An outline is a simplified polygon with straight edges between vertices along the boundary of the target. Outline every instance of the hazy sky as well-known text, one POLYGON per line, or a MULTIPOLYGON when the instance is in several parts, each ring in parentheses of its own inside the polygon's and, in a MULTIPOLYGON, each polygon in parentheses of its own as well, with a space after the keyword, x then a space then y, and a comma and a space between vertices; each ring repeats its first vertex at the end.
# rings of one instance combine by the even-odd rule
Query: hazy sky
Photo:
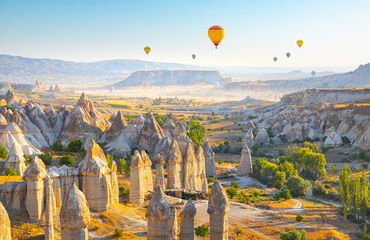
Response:
POLYGON ((53 58, 77 61, 95 61, 107 59, 136 59, 209 65, 271 66, 288 67, 327 67, 336 66, 351 67, 370 62, 370 0, 234 0, 173 0, 161 1, 119 0, 115 1, 107 0, 0 0, 0 54, 21 55, 19 56, 53 58), (227 33, 216 51, 208 38, 207 31, 211 25, 222 25, 227 33), (147 56, 142 49, 147 45, 152 46, 152 52, 147 56), (304 39, 304 45, 300 50, 295 44, 298 39, 304 39), (285 54, 288 50, 292 53, 291 59, 286 59, 285 54), (194 62, 191 57, 193 53, 198 55, 194 62), (278 57, 278 63, 271 61, 274 56, 278 57))

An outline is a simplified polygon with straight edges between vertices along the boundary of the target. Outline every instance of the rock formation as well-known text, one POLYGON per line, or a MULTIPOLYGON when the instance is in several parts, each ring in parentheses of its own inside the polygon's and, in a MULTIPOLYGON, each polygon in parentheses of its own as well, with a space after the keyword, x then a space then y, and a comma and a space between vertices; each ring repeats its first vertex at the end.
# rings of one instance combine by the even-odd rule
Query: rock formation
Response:
POLYGON ((143 177, 145 193, 149 192, 153 192, 153 179, 152 168, 152 163, 149 157, 143 149, 141 152, 141 156, 143 163, 144 168, 143 169, 144 174, 143 177))
POLYGON ((254 139, 254 143, 259 144, 264 144, 269 143, 269 136, 265 128, 260 128, 258 131, 258 132, 255 138, 254 139))
POLYGON ((156 173, 154 189, 161 187, 162 190, 165 190, 165 186, 166 186, 165 182, 164 171, 164 161, 161 155, 162 154, 157 154, 156 159, 157 157, 156 164, 156 173))
POLYGON ((228 199, 226 193, 221 185, 218 181, 215 181, 213 185, 212 184, 211 194, 209 199, 207 212, 210 216, 210 238, 213 240, 228 240, 228 220, 229 204, 228 199))
POLYGON ((45 240, 53 240, 55 239, 54 226, 54 218, 56 215, 56 204, 53 190, 52 185, 53 181, 52 178, 48 177, 45 180, 45 194, 46 198, 45 207, 45 240))
POLYGON ((200 177, 198 174, 197 169, 197 160, 194 153, 194 148, 192 142, 189 142, 187 147, 186 149, 186 153, 183 160, 183 173, 184 171, 183 180, 183 185, 185 190, 190 191, 202 191, 202 187, 200 177))
POLYGON ((199 146, 196 152, 196 161, 197 159, 196 173, 198 176, 197 178, 199 179, 201 188, 200 188, 202 193, 207 193, 208 191, 208 186, 206 174, 205 163, 205 159, 203 151, 203 147, 199 146))
POLYGON ((2 203, 0 201, 0 240, 11 240, 11 225, 10 220, 8 216, 8 214, 2 203))
POLYGON ((187 135, 188 127, 186 124, 187 123, 179 122, 176 126, 176 127, 172 132, 173 137, 175 138, 178 144, 183 155, 186 153, 186 150, 188 143, 190 140, 187 135))
POLYGON ((160 154, 161 154, 165 162, 169 161, 168 160, 167 158, 168 158, 169 149, 172 141, 173 140, 171 135, 169 132, 165 132, 163 136, 156 146, 154 150, 155 155, 159 153, 160 154))
POLYGON ((171 207, 170 209, 170 213, 169 228, 169 240, 178 240, 178 229, 177 212, 177 208, 175 207, 171 207))
POLYGON ((80 179, 80 184, 82 191, 85 195, 91 209, 97 211, 104 211, 108 209, 112 200, 112 192, 110 170, 105 155, 103 151, 95 142, 92 138, 89 143, 87 148, 87 152, 85 157, 79 164, 78 168, 81 176, 80 179))
POLYGON ((180 214, 181 219, 180 232, 180 239, 183 240, 193 240, 194 238, 194 218, 196 214, 196 209, 194 204, 192 200, 188 200, 183 210, 180 214))
POLYGON ((145 216, 148 220, 148 240, 158 240, 169 239, 169 227, 170 211, 170 207, 166 199, 165 195, 160 187, 158 187, 155 192, 150 202, 145 216))
POLYGON ((14 167, 16 169, 17 173, 19 176, 23 176, 23 174, 26 168, 25 164, 25 160, 23 156, 24 154, 20 145, 15 141, 12 146, 6 158, 4 168, 14 167))
POLYGON ((119 203, 119 187, 117 173, 117 165, 115 161, 112 161, 111 168, 110 167, 111 182, 111 186, 112 192, 111 190, 112 199, 111 199, 113 203, 119 203))
POLYGON ((46 88, 45 87, 40 79, 41 78, 37 78, 36 83, 35 81, 34 91, 37 92, 44 92, 46 88))
POLYGON ((207 140, 205 140, 203 144, 203 148, 205 159, 206 176, 209 177, 216 177, 216 172, 215 159, 215 155, 212 149, 210 142, 207 140))
POLYGON ((133 204, 142 205, 144 202, 144 198, 146 191, 145 192, 144 179, 144 164, 142 158, 140 154, 137 150, 134 150, 134 155, 131 161, 130 168, 130 185, 129 200, 131 204, 133 204))
POLYGON ((175 128, 176 126, 172 120, 170 119, 168 119, 163 126, 163 131, 170 133, 172 133, 172 132, 175 128))
POLYGON ((35 221, 40 220, 44 205, 44 179, 46 178, 47 174, 44 163, 36 156, 34 159, 24 172, 23 179, 27 182, 27 186, 26 207, 27 211, 31 220, 35 221))
POLYGON ((247 175, 252 174, 253 170, 251 154, 249 149, 247 145, 245 145, 241 153, 241 156, 239 164, 237 171, 237 175, 239 176, 243 176, 247 175))
POLYGON ((145 117, 145 121, 143 126, 141 129, 139 138, 138 149, 140 150, 144 150, 148 151, 151 158, 154 154, 155 147, 156 147, 158 143, 161 139, 163 135, 163 132, 160 126, 157 122, 154 117, 151 113, 147 113, 145 117))
POLYGON ((170 189, 181 189, 183 186, 183 177, 182 158, 182 154, 178 145, 176 139, 174 139, 171 144, 169 154, 167 166, 168 171, 167 184, 167 188, 170 189))
POLYGON ((253 130, 251 127, 247 132, 243 139, 243 143, 248 145, 249 148, 251 148, 255 142, 253 131, 253 130))
POLYGON ((63 240, 88 240, 88 227, 90 223, 90 213, 88 204, 86 199, 84 195, 78 188, 74 183, 69 192, 64 200, 60 213, 60 221, 62 229, 61 232, 61 236, 63 240))

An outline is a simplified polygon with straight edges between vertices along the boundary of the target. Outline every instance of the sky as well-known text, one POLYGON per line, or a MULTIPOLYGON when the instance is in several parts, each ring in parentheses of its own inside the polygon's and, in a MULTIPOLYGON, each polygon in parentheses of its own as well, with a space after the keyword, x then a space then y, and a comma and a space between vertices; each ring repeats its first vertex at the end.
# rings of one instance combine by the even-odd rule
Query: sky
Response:
POLYGON ((354 68, 361 64, 370 63, 370 0, 364 0, 211 0, 156 0, 149 1, 129 0, 0 0, 0 54, 90 62, 111 59, 136 59, 165 62, 174 62, 188 64, 226 66, 245 66, 260 67, 265 66, 290 67, 333 67, 354 68), (225 37, 216 51, 207 34, 208 28, 213 25, 219 25, 225 28, 225 37), (145 54, 143 48, 148 45, 153 49, 149 55, 145 54), (299 49, 296 44, 297 39, 303 39, 304 45, 299 49), (291 57, 287 60, 285 52, 291 52, 291 57), (198 57, 194 60, 190 57, 193 53, 198 57), (276 63, 272 60, 275 56, 279 59, 276 63))

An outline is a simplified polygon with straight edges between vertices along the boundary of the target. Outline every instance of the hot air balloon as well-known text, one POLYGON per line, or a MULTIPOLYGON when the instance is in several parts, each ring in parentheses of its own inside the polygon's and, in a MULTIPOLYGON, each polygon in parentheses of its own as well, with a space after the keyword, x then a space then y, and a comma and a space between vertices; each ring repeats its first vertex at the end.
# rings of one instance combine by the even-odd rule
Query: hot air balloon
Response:
POLYGON ((316 73, 315 71, 312 71, 311 74, 313 77, 317 74, 316 73))
POLYGON ((148 54, 149 54, 149 53, 151 50, 152 49, 148 46, 147 45, 144 49, 145 53, 148 54))
POLYGON ((211 41, 213 42, 217 50, 217 47, 224 37, 225 33, 224 28, 223 28, 220 26, 215 25, 215 26, 210 27, 208 30, 208 35, 211 41))
POLYGON ((298 39, 297 44, 300 49, 303 44, 303 40, 299 40, 298 39))
POLYGON ((276 62, 278 58, 276 57, 275 57, 272 59, 276 62))
POLYGON ((114 87, 112 87, 114 86, 110 87, 109 91, 112 92, 114 91, 114 87))
POLYGON ((291 55, 290 52, 287 52, 286 55, 288 59, 291 55))
POLYGON ((196 55, 194 54, 192 54, 192 58, 195 59, 196 57, 196 55))

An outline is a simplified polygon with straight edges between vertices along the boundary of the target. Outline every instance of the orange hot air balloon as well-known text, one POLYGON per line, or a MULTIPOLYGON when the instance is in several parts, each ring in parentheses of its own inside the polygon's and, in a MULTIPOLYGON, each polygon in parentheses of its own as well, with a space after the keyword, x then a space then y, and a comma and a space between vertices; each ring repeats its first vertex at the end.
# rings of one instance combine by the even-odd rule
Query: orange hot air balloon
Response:
POLYGON ((208 30, 208 35, 210 39, 214 44, 216 46, 216 50, 219 44, 223 39, 225 35, 225 32, 223 27, 219 26, 216 25, 211 27, 208 30))

